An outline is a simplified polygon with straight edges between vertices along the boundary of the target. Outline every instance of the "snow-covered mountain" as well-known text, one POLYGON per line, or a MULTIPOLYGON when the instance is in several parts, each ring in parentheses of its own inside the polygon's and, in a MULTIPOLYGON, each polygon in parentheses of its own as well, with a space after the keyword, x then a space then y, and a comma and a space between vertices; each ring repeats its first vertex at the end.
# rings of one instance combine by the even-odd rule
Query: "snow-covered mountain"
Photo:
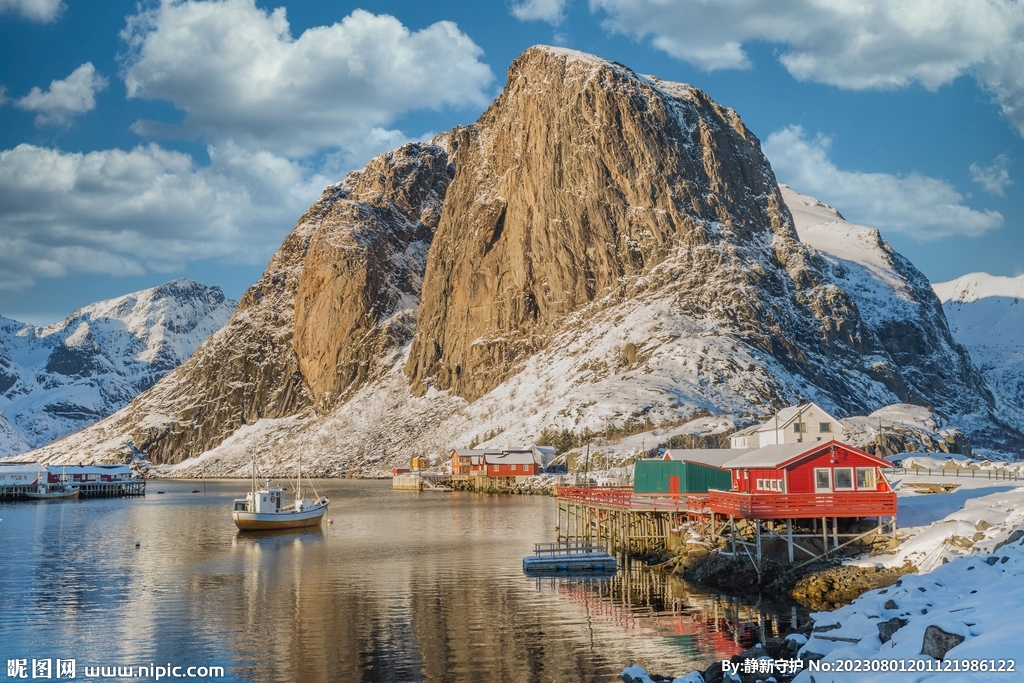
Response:
POLYGON ((937 426, 962 426, 972 439, 996 446, 1024 438, 998 424, 993 397, 963 348, 952 340, 939 302, 926 278, 870 228, 852 225, 823 204, 780 188, 758 142, 737 115, 694 87, 639 75, 614 62, 560 48, 534 47, 512 62, 505 90, 476 123, 381 155, 328 190, 298 223, 230 321, 185 363, 117 414, 38 453, 45 461, 112 460, 141 450, 153 461, 193 474, 245 474, 254 449, 270 471, 284 472, 302 452, 304 466, 318 474, 383 471, 417 453, 442 455, 453 445, 527 443, 553 434, 567 442, 596 432, 607 441, 646 426, 667 429, 710 414, 727 421, 764 419, 778 408, 808 398, 838 417, 865 415, 897 402, 933 407, 937 426))
POLYGON ((0 317, 0 456, 18 453, 43 445, 89 425, 119 409, 191 356, 197 347, 228 320, 236 305, 217 287, 208 287, 187 279, 178 279, 160 286, 82 307, 62 322, 40 327, 0 317))
POLYGON ((1013 278, 980 273, 971 273, 951 281, 935 284, 934 289, 941 300, 953 337, 966 347, 994 394, 999 413, 1005 420, 1014 424, 1024 424, 1024 302, 1024 275, 1013 278))

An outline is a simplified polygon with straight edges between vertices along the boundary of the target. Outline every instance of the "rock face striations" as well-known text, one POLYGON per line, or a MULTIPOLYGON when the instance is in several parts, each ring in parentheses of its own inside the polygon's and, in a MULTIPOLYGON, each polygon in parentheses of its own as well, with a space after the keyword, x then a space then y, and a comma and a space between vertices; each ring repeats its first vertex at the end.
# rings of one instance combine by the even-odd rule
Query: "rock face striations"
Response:
MULTIPOLYGON (((505 90, 475 125, 456 130, 455 173, 425 274, 422 309, 407 369, 415 391, 422 393, 429 386, 448 390, 473 401, 514 373, 524 359, 540 349, 564 317, 607 295, 623 293, 630 283, 682 249, 690 254, 685 277, 695 283, 713 273, 720 263, 770 260, 772 238, 793 243, 796 238, 771 171, 756 140, 734 112, 717 105, 698 89, 641 78, 625 67, 575 52, 533 47, 511 65, 505 90)), ((709 290, 696 307, 716 307, 717 293, 709 290)), ((764 274, 735 274, 741 280, 757 284, 764 274)))
MULTIPOLYGON (((969 430, 1020 435, 997 424, 991 393, 963 350, 950 336, 939 305, 921 274, 880 239, 830 213, 814 225, 815 239, 804 241, 757 140, 736 115, 693 87, 637 75, 624 66, 568 50, 535 46, 512 63, 505 90, 476 123, 377 157, 324 194, 298 224, 229 323, 184 364, 118 414, 74 438, 78 457, 119 457, 134 448, 156 462, 178 462, 214 449, 202 462, 211 474, 243 472, 252 446, 273 436, 274 462, 283 464, 301 450, 325 474, 368 462, 387 468, 415 452, 437 452, 472 441, 528 442, 546 430, 602 429, 628 420, 675 421, 694 412, 755 416, 805 397, 840 415, 869 412, 897 401, 933 405, 939 418, 969 420, 969 430), (265 431, 237 429, 264 417, 265 431)), ((66 457, 70 444, 57 445, 40 457, 66 457)))
POLYGON ((320 407, 326 408, 392 367, 392 354, 412 338, 428 251, 441 214, 446 190, 454 172, 447 150, 447 135, 429 145, 411 144, 373 159, 365 168, 348 176, 346 198, 336 203, 312 238, 299 280, 295 309, 295 351, 301 372, 320 407))

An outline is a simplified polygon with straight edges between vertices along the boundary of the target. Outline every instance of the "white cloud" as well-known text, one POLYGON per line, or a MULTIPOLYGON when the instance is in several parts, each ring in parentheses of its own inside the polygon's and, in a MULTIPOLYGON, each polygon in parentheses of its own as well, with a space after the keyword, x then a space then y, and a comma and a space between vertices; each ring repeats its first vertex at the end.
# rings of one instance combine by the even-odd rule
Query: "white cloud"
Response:
MULTIPOLYGON (((141 120, 133 128, 143 135, 202 135, 211 141, 231 137, 242 145, 270 149, 297 159, 319 150, 356 147, 410 110, 486 105, 493 73, 481 60, 482 50, 452 22, 442 21, 412 33, 394 17, 357 10, 337 24, 309 29, 293 38, 283 7, 270 12, 257 8, 252 0, 226 0, 214 2, 163 0, 158 7, 131 17, 122 35, 129 45, 124 75, 129 97, 167 100, 186 113, 179 126, 141 120)), ((392 138, 402 134, 386 131, 392 138)))
POLYGON ((0 14, 9 11, 19 13, 23 18, 42 23, 48 23, 54 21, 63 11, 66 7, 61 0, 0 0, 0 14))
POLYGON ((68 126, 75 116, 92 110, 96 107, 95 94, 108 86, 107 78, 97 73, 91 62, 86 62, 72 72, 65 80, 52 80, 49 89, 44 92, 38 87, 33 87, 27 95, 17 100, 14 104, 24 110, 39 112, 35 120, 37 126, 51 125, 68 126))
POLYGON ((546 22, 555 26, 559 25, 564 20, 564 10, 568 0, 524 0, 511 5, 511 12, 517 18, 523 21, 538 20, 546 22))
POLYGON ((1003 226, 1003 216, 992 210, 977 211, 965 205, 962 196, 946 181, 913 173, 907 176, 840 170, 828 157, 829 139, 820 135, 812 140, 806 137, 801 127, 793 126, 770 134, 763 146, 779 181, 788 184, 796 191, 813 196, 836 207, 851 221, 888 231, 901 232, 919 241, 924 241, 956 235, 976 236, 1003 226))
POLYGON ((591 0, 591 9, 607 11, 606 28, 641 38, 650 37, 657 48, 704 69, 749 68, 751 64, 743 45, 758 41, 784 44, 788 48, 779 59, 794 77, 854 89, 902 87, 915 82, 933 90, 964 74, 972 74, 997 98, 1003 112, 1024 136, 1024 3, 1013 0, 788 0, 769 2, 760 0, 591 0))
POLYGON ((301 165, 265 151, 250 152, 228 141, 208 147, 210 166, 198 167, 190 156, 152 144, 125 151, 116 149, 86 153, 71 153, 25 144, 0 152, 0 290, 30 286, 35 279, 78 273, 115 275, 178 271, 189 261, 216 256, 246 263, 262 263, 279 246, 280 238, 330 181, 301 165))
POLYGON ((972 164, 969 169, 971 180, 981 185, 984 191, 994 195, 1005 196, 1005 188, 1012 184, 1008 170, 1009 159, 1004 153, 994 159, 992 164, 986 167, 981 167, 976 164, 972 164))

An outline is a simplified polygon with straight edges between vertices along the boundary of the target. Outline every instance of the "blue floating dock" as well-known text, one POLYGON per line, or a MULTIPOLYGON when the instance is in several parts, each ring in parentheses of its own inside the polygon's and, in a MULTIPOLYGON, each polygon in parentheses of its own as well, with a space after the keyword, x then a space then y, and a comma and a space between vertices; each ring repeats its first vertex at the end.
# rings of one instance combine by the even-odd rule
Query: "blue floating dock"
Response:
POLYGON ((570 544, 566 543, 537 543, 535 547, 534 555, 523 558, 523 569, 527 572, 593 572, 612 573, 617 570, 617 559, 599 546, 570 544))

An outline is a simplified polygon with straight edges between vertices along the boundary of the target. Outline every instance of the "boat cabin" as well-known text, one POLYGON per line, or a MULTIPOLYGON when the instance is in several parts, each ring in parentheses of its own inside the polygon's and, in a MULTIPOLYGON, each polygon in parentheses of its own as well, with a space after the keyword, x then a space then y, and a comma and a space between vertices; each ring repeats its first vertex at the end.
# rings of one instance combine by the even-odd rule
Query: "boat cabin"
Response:
POLYGON ((284 497, 285 493, 284 489, 278 488, 270 488, 269 486, 265 489, 260 489, 255 492, 255 498, 252 492, 248 493, 245 499, 234 499, 234 510, 239 511, 261 513, 271 513, 280 512, 284 506, 284 497))

